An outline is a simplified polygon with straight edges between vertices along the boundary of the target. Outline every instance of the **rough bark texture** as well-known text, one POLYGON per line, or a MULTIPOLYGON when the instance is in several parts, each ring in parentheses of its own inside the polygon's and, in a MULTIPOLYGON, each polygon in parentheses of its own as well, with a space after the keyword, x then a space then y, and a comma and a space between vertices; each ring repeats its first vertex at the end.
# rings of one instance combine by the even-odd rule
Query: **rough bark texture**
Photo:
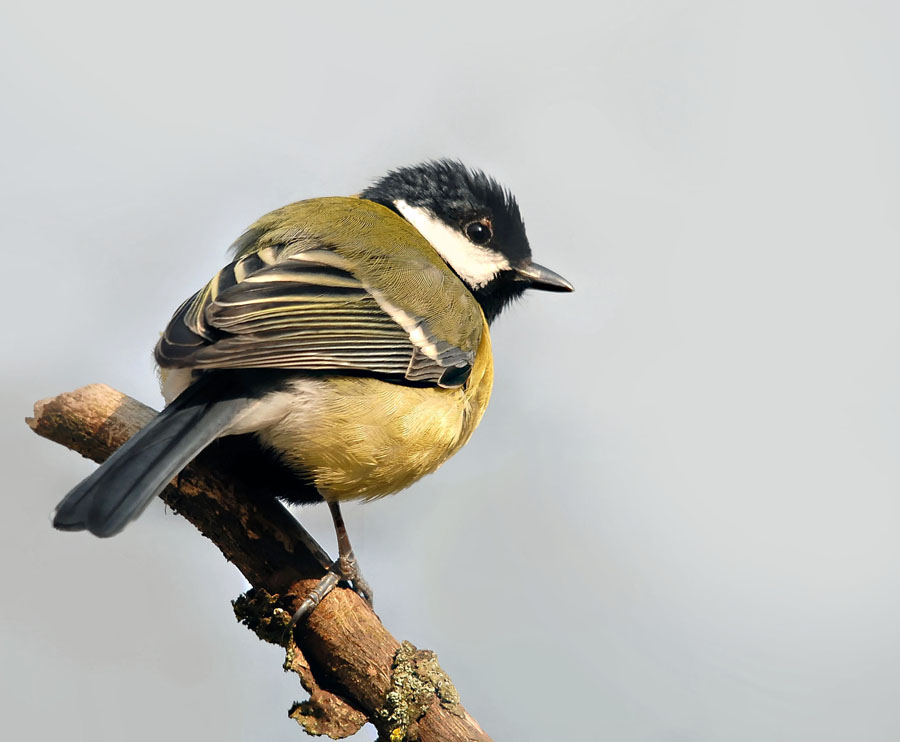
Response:
MULTIPOLYGON (((418 650, 407 642, 397 642, 363 600, 349 589, 335 589, 296 630, 291 640, 285 640, 287 622, 331 560, 283 506, 270 497, 260 496, 226 452, 214 444, 196 459, 160 496, 170 507, 194 524, 245 576, 255 588, 234 602, 235 614, 263 639, 286 646, 285 668, 298 674, 311 699, 295 705, 290 714, 310 733, 341 738, 352 734, 369 720, 379 729, 381 738, 398 742, 405 740, 490 740, 460 704, 455 689, 431 652, 418 650)), ((106 385, 92 385, 36 403, 34 416, 26 421, 35 432, 99 462, 104 460, 156 414, 152 409, 106 385)))

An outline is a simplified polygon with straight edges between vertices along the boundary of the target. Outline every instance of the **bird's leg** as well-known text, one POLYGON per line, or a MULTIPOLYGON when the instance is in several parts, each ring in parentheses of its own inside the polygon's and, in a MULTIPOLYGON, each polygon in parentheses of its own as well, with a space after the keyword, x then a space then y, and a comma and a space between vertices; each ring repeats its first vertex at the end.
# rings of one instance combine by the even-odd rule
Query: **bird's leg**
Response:
POLYGON ((373 595, 372 590, 362 575, 352 548, 338 503, 333 501, 328 503, 332 515, 338 543, 339 555, 338 559, 339 567, 338 572, 343 580, 350 582, 354 590, 371 606, 373 595))
POLYGON ((290 625, 291 629, 300 620, 314 610, 325 596, 342 580, 350 582, 353 590, 371 605, 372 601, 372 591, 359 569, 347 532, 338 502, 327 502, 333 519, 338 545, 338 557, 310 593, 293 616, 290 625))

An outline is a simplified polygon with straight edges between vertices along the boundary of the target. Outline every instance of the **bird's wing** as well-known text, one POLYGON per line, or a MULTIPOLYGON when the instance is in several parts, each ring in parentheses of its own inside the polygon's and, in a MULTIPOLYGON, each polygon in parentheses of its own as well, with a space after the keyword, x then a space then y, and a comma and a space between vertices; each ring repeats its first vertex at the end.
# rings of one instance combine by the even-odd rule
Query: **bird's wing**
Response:
MULTIPOLYGON (((162 368, 225 369, 261 368, 338 372, 364 372, 400 382, 454 387, 465 383, 471 370, 477 345, 466 343, 454 344, 436 336, 428 320, 402 309, 357 274, 349 260, 327 245, 306 240, 301 249, 270 245, 244 256, 220 271, 207 286, 180 306, 157 345, 156 358, 162 368)), ((457 280, 448 270, 446 275, 428 258, 413 275, 423 291, 436 290, 444 279, 457 280)))

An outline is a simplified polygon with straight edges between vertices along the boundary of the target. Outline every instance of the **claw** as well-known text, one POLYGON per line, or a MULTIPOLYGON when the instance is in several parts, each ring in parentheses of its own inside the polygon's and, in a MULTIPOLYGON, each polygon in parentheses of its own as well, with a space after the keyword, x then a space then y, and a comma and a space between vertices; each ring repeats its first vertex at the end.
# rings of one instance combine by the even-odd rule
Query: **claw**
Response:
POLYGON ((288 626, 288 631, 292 632, 298 622, 313 611, 319 604, 324 597, 333 589, 340 579, 334 567, 337 563, 336 561, 331 570, 324 575, 303 602, 294 614, 288 626))
POLYGON ((347 581, 353 590, 372 607, 373 601, 373 591, 362 575, 348 538, 339 507, 337 503, 329 503, 338 539, 339 557, 320 580, 294 614, 288 626, 287 632, 292 632, 296 625, 316 608, 324 597, 341 581, 347 581))
POLYGON ((307 596, 294 614, 288 626, 288 632, 292 631, 299 622, 316 608, 324 597, 330 593, 340 581, 348 581, 353 589, 371 608, 373 601, 373 592, 366 580, 362 577, 355 559, 351 553, 348 558, 343 557, 335 561, 327 572, 307 596))
POLYGON ((353 590, 372 608, 373 606, 373 591, 367 582, 358 571, 356 576, 351 582, 353 590))
POLYGON ((340 557, 338 567, 342 580, 349 582, 353 590, 368 603, 371 608, 373 601, 373 592, 367 581, 363 577, 354 554, 352 550, 340 557))

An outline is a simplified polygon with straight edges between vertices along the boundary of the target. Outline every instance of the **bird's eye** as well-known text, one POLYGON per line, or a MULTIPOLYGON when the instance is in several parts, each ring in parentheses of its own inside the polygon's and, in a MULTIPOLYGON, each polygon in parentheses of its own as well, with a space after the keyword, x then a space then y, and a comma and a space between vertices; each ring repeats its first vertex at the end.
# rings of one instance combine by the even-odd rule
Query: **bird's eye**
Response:
POLYGON ((465 228, 465 233, 468 239, 476 244, 483 245, 490 241, 492 234, 491 223, 487 220, 480 220, 469 223, 465 228))

